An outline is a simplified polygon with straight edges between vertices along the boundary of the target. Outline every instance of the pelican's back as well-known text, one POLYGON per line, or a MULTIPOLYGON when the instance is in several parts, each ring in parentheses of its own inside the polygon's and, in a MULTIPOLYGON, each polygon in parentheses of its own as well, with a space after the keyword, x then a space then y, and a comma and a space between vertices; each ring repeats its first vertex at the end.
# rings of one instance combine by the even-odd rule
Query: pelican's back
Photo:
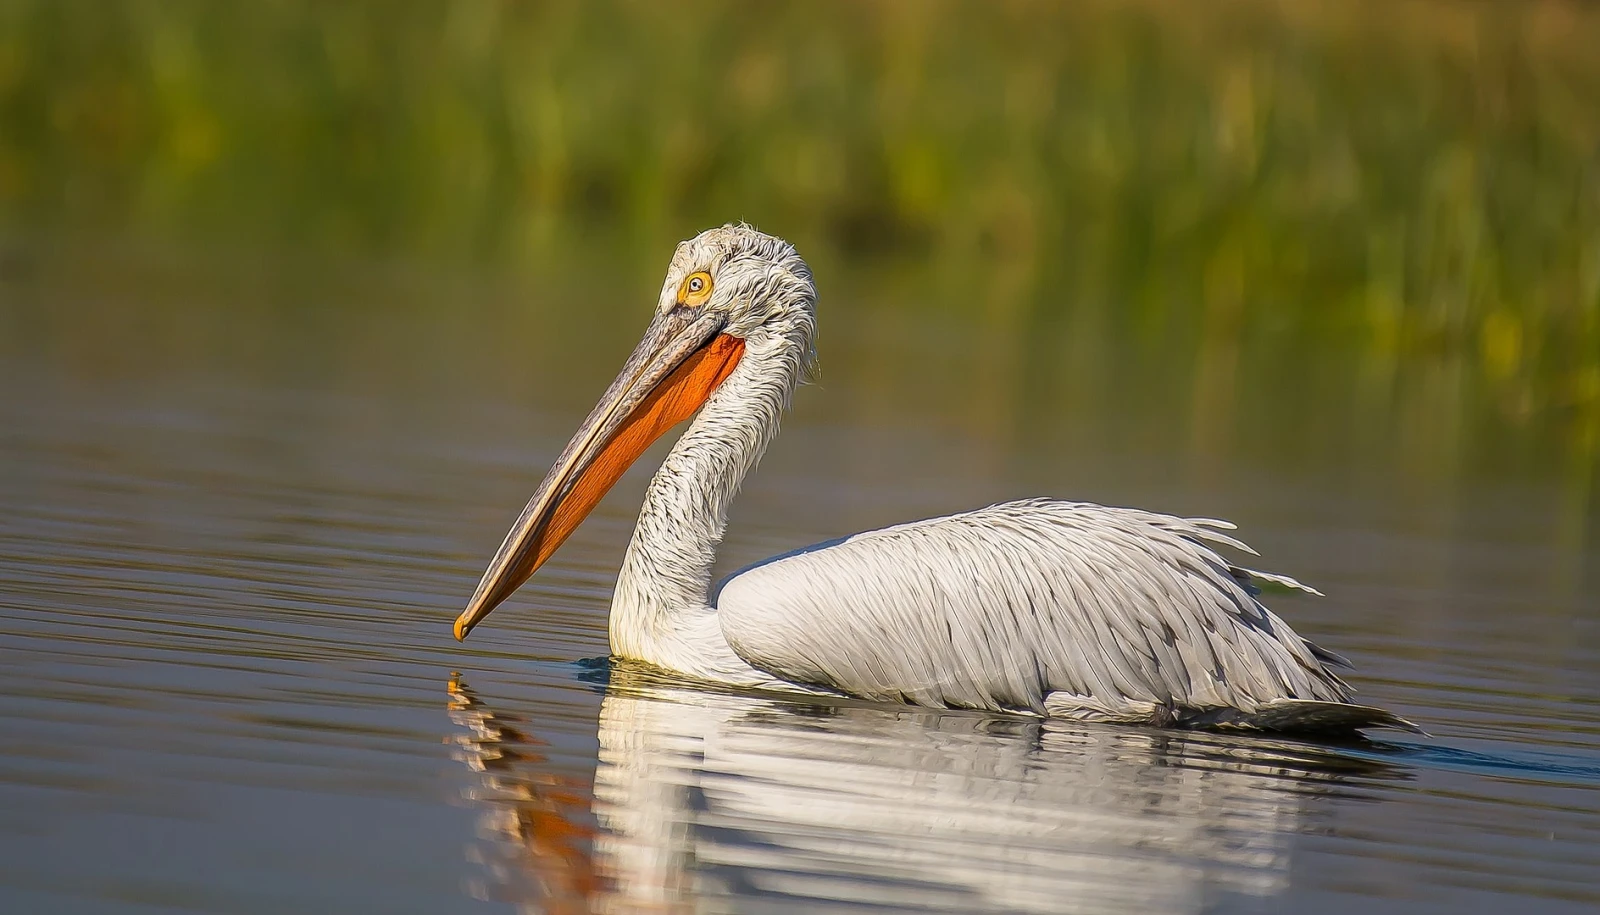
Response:
MULTIPOLYGON (((1219 530, 1225 524, 1088 504, 1033 499, 867 533, 759 565, 728 580, 716 601, 723 631, 731 647, 752 666, 784 679, 869 698, 931 706, 1023 711, 1087 719, 1294 729, 1301 719, 1313 729, 1395 724, 1387 713, 1348 704, 1349 688, 1329 668, 1343 660, 1306 642, 1257 600, 1251 572, 1230 565, 1210 544, 1248 549, 1219 530)), ((1291 578, 1259 576, 1301 589, 1291 578)))

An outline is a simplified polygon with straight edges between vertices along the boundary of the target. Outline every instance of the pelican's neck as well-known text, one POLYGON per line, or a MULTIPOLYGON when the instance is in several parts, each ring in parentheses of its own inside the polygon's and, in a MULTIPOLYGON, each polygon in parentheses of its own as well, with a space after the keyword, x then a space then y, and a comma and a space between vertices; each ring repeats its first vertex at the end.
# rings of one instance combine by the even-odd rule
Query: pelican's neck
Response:
POLYGON ((746 338, 745 350, 736 368, 708 400, 651 480, 617 583, 610 616, 610 640, 613 654, 644 660, 671 669, 719 680, 749 679, 750 670, 726 647, 709 600, 712 569, 732 502, 744 477, 755 465, 777 431, 779 419, 799 381, 806 353, 805 340, 760 329, 746 338))

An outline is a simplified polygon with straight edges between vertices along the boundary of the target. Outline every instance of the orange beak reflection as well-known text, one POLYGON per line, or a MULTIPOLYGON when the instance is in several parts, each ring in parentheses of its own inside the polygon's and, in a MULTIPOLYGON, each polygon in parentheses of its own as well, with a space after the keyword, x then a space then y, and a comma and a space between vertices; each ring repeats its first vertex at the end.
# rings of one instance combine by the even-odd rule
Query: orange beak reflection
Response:
POLYGON ((681 307, 657 316, 626 365, 558 458, 493 558, 469 604, 454 623, 455 637, 462 641, 481 620, 525 582, 555 552, 638 457, 668 429, 693 415, 735 368, 744 352, 744 340, 722 333, 722 318, 717 314, 681 307))

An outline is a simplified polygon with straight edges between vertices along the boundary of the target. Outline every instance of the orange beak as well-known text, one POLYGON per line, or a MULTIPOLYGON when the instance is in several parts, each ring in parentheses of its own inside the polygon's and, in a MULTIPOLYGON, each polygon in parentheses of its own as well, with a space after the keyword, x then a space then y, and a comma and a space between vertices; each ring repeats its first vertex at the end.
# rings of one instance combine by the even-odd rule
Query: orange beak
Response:
POLYGON ((638 457, 668 429, 693 415, 735 368, 744 351, 744 339, 722 334, 723 320, 720 314, 680 306, 656 317, 626 365, 558 458, 493 558, 470 601, 453 625, 455 637, 462 641, 479 622, 530 578, 569 536, 638 457))

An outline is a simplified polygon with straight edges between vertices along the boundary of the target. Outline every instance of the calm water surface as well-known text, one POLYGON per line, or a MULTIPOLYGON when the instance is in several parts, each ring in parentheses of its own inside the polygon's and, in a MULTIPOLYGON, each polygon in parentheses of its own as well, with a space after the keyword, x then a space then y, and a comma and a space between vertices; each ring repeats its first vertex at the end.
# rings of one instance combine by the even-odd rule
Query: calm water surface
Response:
POLYGON ((1542 458, 1497 463, 1458 439, 1437 448, 1425 391, 1369 432, 1394 448, 1332 450, 1271 431, 1271 416, 1340 417, 1350 393, 1336 384, 1239 385, 1220 399, 1263 411, 1259 437, 1237 416, 1218 428, 1192 391, 1117 381, 1118 341, 1106 342, 1100 384, 1075 384, 1065 339, 978 338, 956 321, 839 297, 823 303, 823 383, 802 391, 796 414, 736 507, 725 567, 848 531, 1033 493, 1231 517, 1272 568, 1317 584, 1329 598, 1275 600, 1300 631, 1355 659, 1361 695, 1424 724, 1432 733, 1341 747, 791 700, 702 690, 605 663, 605 609, 645 474, 633 473, 551 564, 464 646, 449 626, 505 528, 644 323, 646 282, 603 302, 541 294, 537 285, 367 271, 295 286, 264 266, 255 279, 206 280, 125 255, 88 272, 44 257, 0 285, 0 906, 11 912, 576 911, 1588 911, 1600 905, 1600 626, 1589 468, 1542 458), (1015 377, 993 371, 1039 351, 1015 377))

